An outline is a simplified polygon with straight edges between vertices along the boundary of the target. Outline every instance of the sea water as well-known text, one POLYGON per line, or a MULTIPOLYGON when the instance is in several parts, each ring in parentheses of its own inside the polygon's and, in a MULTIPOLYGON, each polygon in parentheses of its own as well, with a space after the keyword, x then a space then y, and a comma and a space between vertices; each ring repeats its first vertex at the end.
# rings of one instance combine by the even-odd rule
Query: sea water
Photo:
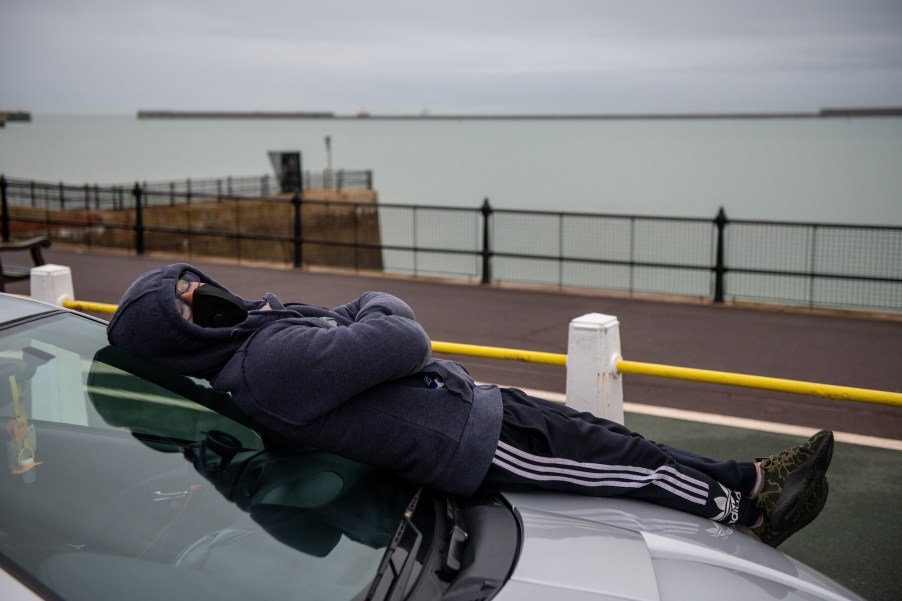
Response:
POLYGON ((194 119, 142 120, 129 116, 54 116, 37 114, 30 123, 9 123, 0 130, 0 174, 10 177, 71 184, 114 184, 272 174, 268 151, 301 151, 304 170, 372 169, 380 202, 476 208, 487 198, 494 208, 712 218, 722 206, 729 218, 902 226, 902 117, 719 119, 445 120, 329 119, 194 119))

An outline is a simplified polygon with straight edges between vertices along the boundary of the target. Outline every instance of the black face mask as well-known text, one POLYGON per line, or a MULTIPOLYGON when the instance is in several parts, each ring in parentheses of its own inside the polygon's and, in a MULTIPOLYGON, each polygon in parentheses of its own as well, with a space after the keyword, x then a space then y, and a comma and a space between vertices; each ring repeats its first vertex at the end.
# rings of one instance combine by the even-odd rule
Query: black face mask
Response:
POLYGON ((223 327, 232 326, 242 322, 247 318, 248 312, 242 299, 213 285, 200 286, 194 291, 192 299, 193 320, 195 324, 204 327, 223 327))

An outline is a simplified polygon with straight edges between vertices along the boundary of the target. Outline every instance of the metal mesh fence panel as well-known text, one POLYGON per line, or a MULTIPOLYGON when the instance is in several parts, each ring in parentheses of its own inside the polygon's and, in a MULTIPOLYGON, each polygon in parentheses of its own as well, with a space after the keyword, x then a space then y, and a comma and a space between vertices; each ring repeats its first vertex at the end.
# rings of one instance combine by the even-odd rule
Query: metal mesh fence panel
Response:
POLYGON ((561 286, 582 288, 581 287, 615 291, 630 292, 634 291, 634 268, 628 265, 613 265, 583 262, 568 262, 563 265, 561 271, 561 286))
POLYGON ((803 273, 807 273, 811 266, 811 228, 804 225, 787 225, 732 222, 727 227, 727 236, 726 261, 732 270, 761 270, 803 273))
POLYGON ((682 296, 702 298, 710 296, 712 287, 710 270, 683 269, 676 267, 639 267, 634 268, 632 291, 654 294, 682 296))
POLYGON ((382 253, 385 270, 389 272, 411 274, 416 273, 417 268, 416 253, 411 250, 415 247, 416 231, 414 212, 410 207, 381 206, 379 212, 379 221, 383 247, 382 253))
POLYGON ((633 252, 633 234, 635 218, 585 215, 563 215, 562 220, 563 242, 563 254, 568 257, 578 259, 624 262, 631 261, 633 252))
POLYGON ((563 242, 562 215, 549 213, 506 211, 496 211, 491 218, 491 245, 494 256, 492 262, 492 280, 549 285, 561 285, 561 257, 563 242))
MULTIPOLYGON (((522 255, 557 259, 561 256, 562 246, 561 215, 555 214, 503 211, 496 211, 492 216, 492 250, 497 255, 522 255)), ((498 268, 498 277, 503 270, 498 268)))
POLYGON ((493 259, 493 279, 499 281, 544 285, 559 286, 562 276, 561 272, 562 264, 558 259, 548 259, 501 256, 493 259))
POLYGON ((698 221, 638 218, 635 221, 633 240, 634 253, 632 259, 638 263, 664 265, 710 267, 713 262, 713 245, 712 226, 710 221, 698 221))
POLYGON ((478 254, 481 248, 481 219, 478 211, 414 206, 386 205, 379 207, 379 220, 383 251, 382 255, 385 271, 421 275, 439 275, 469 278, 480 277, 480 268, 478 254))
POLYGON ((711 267, 714 263, 714 232, 710 222, 698 220, 676 220, 637 218, 635 222, 632 245, 634 249, 633 259, 637 265, 633 275, 633 290, 637 292, 698 297, 705 297, 711 295, 711 267))
POLYGON ((730 270, 727 276, 727 297, 736 300, 750 300, 815 306, 898 311, 902 309, 902 229, 818 224, 795 224, 752 222, 733 222, 728 226, 726 262, 730 270))
POLYGON ((872 281, 860 282, 827 278, 821 278, 814 282, 811 296, 812 300, 811 305, 815 306, 841 308, 850 308, 880 311, 902 311, 902 284, 895 282, 876 282, 872 281))
POLYGON ((812 245, 815 253, 814 271, 833 275, 858 276, 881 278, 902 279, 902 233, 897 229, 841 227, 837 226, 811 226, 812 245))
POLYGON ((790 304, 809 304, 810 296, 810 282, 805 278, 794 276, 772 274, 768 275, 760 274, 748 274, 731 271, 726 274, 727 298, 736 301, 784 302, 790 304))
POLYGON ((564 263, 561 270, 560 285, 570 287, 585 287, 621 291, 632 291, 632 268, 627 264, 631 262, 634 220, 627 218, 584 215, 564 216, 562 220, 563 242, 563 254, 567 257, 577 260, 564 263))
POLYGON ((493 215, 493 250, 495 254, 493 278, 502 280, 567 286, 699 296, 709 295, 711 287, 710 267, 712 263, 713 233, 711 222, 703 220, 669 220, 639 217, 499 211, 493 215))

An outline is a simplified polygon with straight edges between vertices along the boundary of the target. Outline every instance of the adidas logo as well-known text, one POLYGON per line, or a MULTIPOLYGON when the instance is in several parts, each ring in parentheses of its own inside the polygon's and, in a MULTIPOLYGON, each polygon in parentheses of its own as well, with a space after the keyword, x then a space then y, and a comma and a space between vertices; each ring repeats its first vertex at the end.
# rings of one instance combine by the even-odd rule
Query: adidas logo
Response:
POLYGON ((721 488, 726 495, 722 497, 716 497, 714 501, 720 513, 712 518, 714 521, 732 524, 738 523, 739 515, 739 510, 741 498, 741 494, 737 491, 732 491, 720 484, 721 488))
POLYGON ((716 538, 724 538, 728 537, 732 535, 736 532, 733 528, 728 527, 717 522, 713 522, 711 527, 705 529, 706 533, 716 538))

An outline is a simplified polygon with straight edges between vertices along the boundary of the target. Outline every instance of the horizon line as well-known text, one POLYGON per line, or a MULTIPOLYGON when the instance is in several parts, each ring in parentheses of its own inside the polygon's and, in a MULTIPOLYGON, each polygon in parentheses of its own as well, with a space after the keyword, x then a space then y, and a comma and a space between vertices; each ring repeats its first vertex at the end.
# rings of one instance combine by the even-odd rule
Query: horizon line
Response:
POLYGON ((319 119, 342 120, 627 120, 720 119, 772 119, 882 117, 902 116, 902 106, 896 107, 867 107, 825 108, 812 112, 795 111, 789 112, 751 112, 651 113, 587 113, 569 114, 565 113, 485 114, 429 114, 373 114, 363 111, 355 115, 341 115, 326 111, 224 111, 214 110, 208 111, 156 109, 152 110, 141 109, 137 111, 137 119, 186 119, 197 118, 220 119, 319 119))

